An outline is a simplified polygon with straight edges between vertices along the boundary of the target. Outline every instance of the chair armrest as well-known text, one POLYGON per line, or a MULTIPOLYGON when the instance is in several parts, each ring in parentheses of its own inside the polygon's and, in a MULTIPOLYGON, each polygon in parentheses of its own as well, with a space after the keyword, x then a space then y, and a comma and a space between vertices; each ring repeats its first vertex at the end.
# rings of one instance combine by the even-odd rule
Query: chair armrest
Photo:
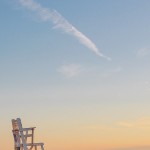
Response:
POLYGON ((27 146, 39 146, 44 145, 44 143, 27 143, 27 146))
POLYGON ((34 130, 36 127, 31 127, 29 128, 22 128, 22 131, 34 130))

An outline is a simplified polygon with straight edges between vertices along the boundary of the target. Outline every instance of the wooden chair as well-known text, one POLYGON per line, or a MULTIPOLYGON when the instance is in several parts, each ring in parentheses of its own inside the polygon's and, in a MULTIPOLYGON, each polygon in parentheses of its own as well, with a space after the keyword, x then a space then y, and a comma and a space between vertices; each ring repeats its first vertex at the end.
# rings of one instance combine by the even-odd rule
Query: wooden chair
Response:
POLYGON ((35 127, 25 128, 22 127, 21 119, 19 118, 15 119, 12 119, 12 126, 13 130, 12 131, 14 139, 14 150, 38 150, 40 148, 42 150, 44 150, 44 143, 34 143, 34 131, 35 127))

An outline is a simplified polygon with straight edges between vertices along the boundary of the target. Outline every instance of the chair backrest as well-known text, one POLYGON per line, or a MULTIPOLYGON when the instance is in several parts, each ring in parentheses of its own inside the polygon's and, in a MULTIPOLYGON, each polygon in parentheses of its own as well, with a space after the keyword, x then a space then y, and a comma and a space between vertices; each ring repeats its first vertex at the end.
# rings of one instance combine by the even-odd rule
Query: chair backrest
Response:
POLYGON ((28 150, 25 137, 23 132, 24 130, 22 126, 21 119, 19 118, 15 119, 17 120, 13 119, 12 120, 12 124, 13 130, 12 130, 14 138, 14 144, 15 150, 19 150, 23 147, 24 150, 28 150))

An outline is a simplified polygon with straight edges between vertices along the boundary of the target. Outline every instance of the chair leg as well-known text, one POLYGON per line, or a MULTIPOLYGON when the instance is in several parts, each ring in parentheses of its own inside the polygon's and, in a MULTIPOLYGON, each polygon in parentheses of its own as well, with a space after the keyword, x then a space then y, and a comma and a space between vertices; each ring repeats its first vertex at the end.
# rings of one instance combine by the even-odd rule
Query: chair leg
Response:
POLYGON ((35 150, 37 150, 37 146, 35 146, 35 150))
POLYGON ((15 150, 20 150, 20 147, 15 147, 15 150))
POLYGON ((41 146, 41 150, 44 150, 44 146, 42 144, 41 146))

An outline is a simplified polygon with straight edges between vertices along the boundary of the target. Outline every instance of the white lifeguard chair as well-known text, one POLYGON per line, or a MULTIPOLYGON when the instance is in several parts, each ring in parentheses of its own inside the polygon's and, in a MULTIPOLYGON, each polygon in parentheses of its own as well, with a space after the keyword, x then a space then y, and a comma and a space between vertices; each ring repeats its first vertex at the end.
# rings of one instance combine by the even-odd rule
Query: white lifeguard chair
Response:
POLYGON ((12 126, 13 130, 12 131, 14 139, 14 150, 39 150, 40 147, 40 150, 44 150, 44 143, 34 143, 34 131, 35 127, 25 128, 22 127, 21 119, 19 118, 15 119, 12 119, 12 126))

